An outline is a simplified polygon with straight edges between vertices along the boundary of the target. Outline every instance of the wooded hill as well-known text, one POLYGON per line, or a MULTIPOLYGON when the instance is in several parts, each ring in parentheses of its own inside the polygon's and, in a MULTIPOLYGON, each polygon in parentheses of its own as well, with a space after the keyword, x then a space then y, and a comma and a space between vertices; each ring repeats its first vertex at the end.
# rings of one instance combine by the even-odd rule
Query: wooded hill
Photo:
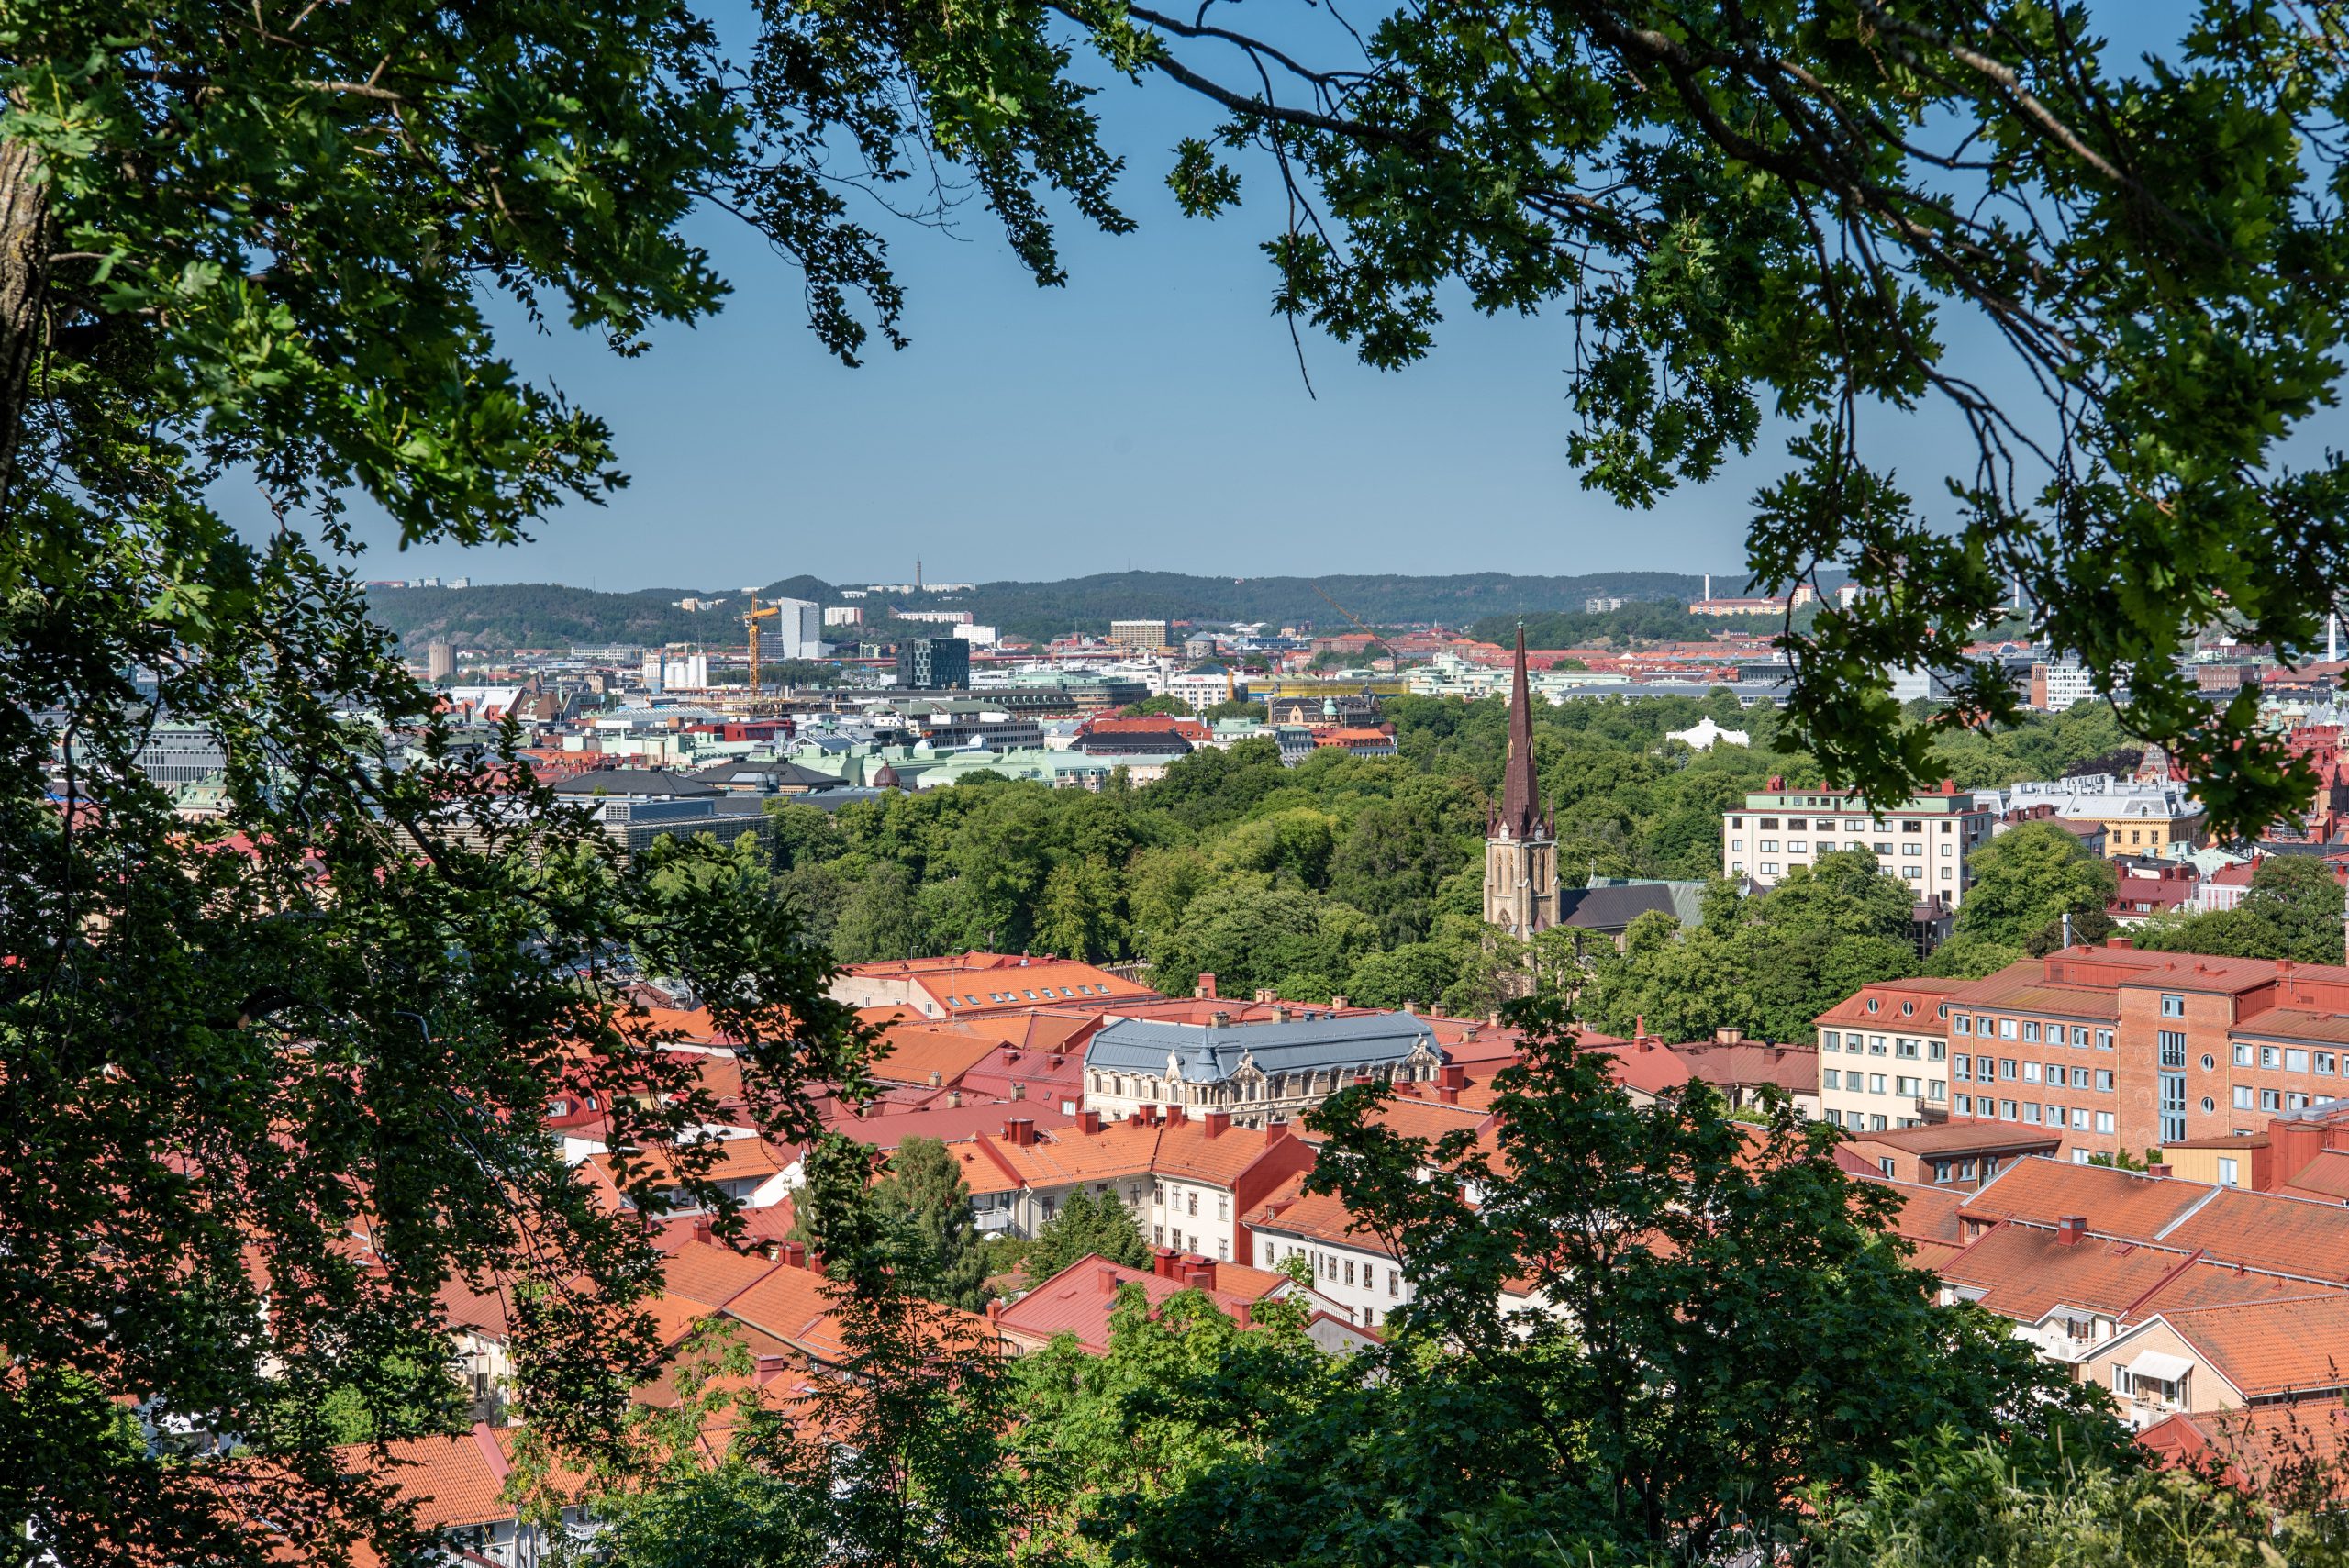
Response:
MULTIPOLYGON (((996 582, 965 593, 841 599, 839 586, 804 574, 767 584, 759 595, 863 605, 870 623, 864 635, 885 635, 895 627, 889 608, 968 609, 975 620, 1031 639, 1107 630, 1113 618, 1143 617, 1210 623, 1264 622, 1345 629, 1349 623, 1320 594, 1377 628, 1437 623, 1457 628, 1483 619, 1555 613, 1579 616, 1595 595, 1661 602, 1688 599, 1703 591, 1701 575, 1654 571, 1536 577, 1491 573, 1431 578, 1402 573, 1241 578, 1130 571, 1052 582, 996 582)), ((373 588, 368 593, 373 617, 413 645, 440 636, 466 647, 502 649, 699 640, 722 646, 740 642, 740 589, 662 588, 612 594, 549 583, 447 588, 373 588), (674 606, 678 598, 708 596, 728 601, 716 609, 689 612, 674 606)), ((1742 573, 1715 573, 1716 587, 1742 584, 1742 573)))

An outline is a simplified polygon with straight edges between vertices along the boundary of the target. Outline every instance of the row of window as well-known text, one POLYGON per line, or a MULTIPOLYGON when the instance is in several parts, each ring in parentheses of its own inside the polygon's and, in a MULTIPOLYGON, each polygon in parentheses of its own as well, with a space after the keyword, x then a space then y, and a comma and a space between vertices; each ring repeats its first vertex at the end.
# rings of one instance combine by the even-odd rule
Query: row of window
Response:
POLYGON ((1953 1059, 1954 1076, 1961 1083, 1978 1081, 1987 1084, 1997 1080, 2114 1093, 2115 1075, 2112 1070, 1990 1057, 1974 1057, 1961 1053, 1953 1059))
MULTIPOLYGON (((1825 1030, 1821 1035, 1822 1051, 1829 1052, 1845 1051, 1882 1056, 1887 1054, 1887 1037, 1876 1035, 1865 1036, 1857 1031, 1825 1030)), ((1892 1037, 1891 1054, 1902 1059, 1918 1060, 1921 1052, 1927 1060, 1943 1061, 1947 1053, 1946 1042, 1939 1040, 1892 1037)))
POLYGON ((1997 1099, 1988 1095, 1971 1095, 1961 1093, 1954 1097, 1954 1107, 1959 1114, 2063 1129, 2067 1126, 2073 1130, 2112 1135, 2116 1125, 2114 1113, 2050 1103, 2043 1106, 2040 1103, 1997 1099))
POLYGON ((1864 1073, 1854 1070, 1822 1069, 1822 1086, 1825 1090, 1881 1095, 1890 1093, 1901 1097, 1941 1101, 1947 1096, 1946 1080, 1864 1073))
MULTIPOLYGON (((1851 850, 1873 852, 1880 856, 1889 856, 1895 851, 1891 841, 1865 842, 1854 839, 1847 845, 1851 850)), ((1789 854, 1809 853, 1810 846, 1807 840, 1793 840, 1785 841, 1784 851, 1789 854)), ((1907 857, 1921 857, 1926 850, 1924 844, 1912 842, 1901 844, 1900 852, 1907 857)), ((1757 841, 1758 851, 1764 853, 1778 853, 1781 849, 1781 840, 1764 839, 1757 841)), ((1822 854, 1833 852, 1837 846, 1833 840, 1820 839, 1818 851, 1822 854)), ((1729 848, 1733 852, 1742 852, 1744 846, 1742 839, 1731 838, 1729 848)), ((1941 847, 1943 858, 1954 856, 1954 845, 1944 842, 1941 847)))
MULTIPOLYGON (((1375 1288, 1380 1269, 1366 1259, 1358 1262, 1353 1258, 1288 1244, 1285 1253, 1269 1238, 1263 1242, 1263 1267, 1271 1271, 1287 1258, 1305 1256, 1318 1279, 1356 1286, 1358 1274, 1361 1288, 1375 1288)), ((1400 1296, 1401 1279, 1399 1267, 1385 1268, 1386 1293, 1391 1298, 1400 1296)))
MULTIPOLYGON (((2306 1109, 2313 1098, 2310 1094, 2266 1089, 2254 1090, 2247 1085, 2236 1085, 2232 1092, 2232 1104, 2236 1109, 2275 1111, 2306 1109)), ((2205 1109, 2210 1108, 2210 1102, 2205 1100, 2205 1109)))
MULTIPOLYGON (((1180 1229, 1170 1229, 1163 1225, 1153 1225, 1152 1233, 1153 1246, 1169 1246, 1178 1251, 1204 1255, 1199 1236, 1196 1233, 1186 1234, 1180 1229)), ((1216 1247, 1218 1260, 1229 1262, 1229 1240, 1219 1237, 1216 1247)))
POLYGON ((2108 1051, 2115 1048, 2115 1032, 2112 1029, 2066 1025, 2058 1022, 1959 1014, 1954 1020, 1954 1033, 1963 1036, 1977 1036, 1983 1039, 2019 1040, 2025 1043, 2067 1044, 2076 1049, 2094 1048, 2108 1051))
MULTIPOLYGON (((1830 1107, 1825 1110, 1824 1117, 1830 1125, 1854 1131, 1870 1130, 1882 1131, 1887 1129, 1887 1118, 1885 1114, 1853 1111, 1848 1113, 1839 1108, 1830 1107)), ((1902 1126, 1909 1125, 1909 1118, 1903 1118, 1902 1126)))
MULTIPOLYGON (((1170 1200, 1165 1184, 1152 1181, 1152 1206, 1158 1207, 1173 1207, 1175 1210, 1196 1218, 1199 1213, 1199 1194, 1197 1190, 1175 1191, 1170 1200)), ((1220 1221, 1230 1221, 1230 1194, 1219 1192, 1216 1195, 1216 1218, 1220 1221)))
MULTIPOLYGON (((1783 818, 1783 829, 1789 831, 1804 831, 1808 821, 1811 829, 1823 832, 1839 830, 1842 827, 1855 829, 1865 822, 1876 831, 1889 831, 1894 827, 1892 823, 1855 817, 1846 824, 1834 817, 1809 819, 1802 817, 1783 818)), ((1756 818, 1755 827, 1762 831, 1777 830, 1782 828, 1782 819, 1774 816, 1756 818)), ((1902 833, 1923 833, 1926 829, 1923 821, 1905 818, 1897 825, 1902 833)), ((1729 827, 1741 829, 1744 825, 1743 817, 1732 816, 1728 818, 1729 827)), ((1953 820, 1943 819, 1940 825, 1941 831, 1945 834, 1952 831, 1953 820)))
POLYGON ((2338 1075, 2339 1057, 2335 1051, 2264 1045, 2255 1047, 2243 1041, 2233 1045, 2233 1062, 2238 1066, 2254 1066, 2304 1073, 2311 1072, 2319 1075, 2338 1075))
MULTIPOLYGON (((1766 877, 1776 877, 1781 873, 1781 864, 1776 862, 1760 862, 1755 868, 1755 874, 1766 877)), ((1920 865, 1904 865, 1900 869, 1899 875, 1909 880, 1923 880, 1925 868, 1920 865)), ((1955 880, 1953 867, 1943 866, 1940 873, 1941 880, 1955 880)), ((1728 868, 1732 873, 1744 869, 1742 862, 1731 862, 1728 868)))
MULTIPOLYGON (((1054 987, 1048 985, 1039 988, 1024 988, 1017 994, 1009 991, 987 993, 987 998, 990 1003, 1006 1004, 1017 1002, 1023 996, 1030 1002, 1054 1000, 1056 995, 1054 987)), ((1057 997, 1069 998, 1083 995, 1110 995, 1108 985, 1089 983, 1073 987, 1062 986, 1057 988, 1057 997)), ((950 1008, 966 1006, 974 1006, 981 1005, 977 994, 966 994, 959 998, 952 994, 945 997, 946 1004, 950 1008)))

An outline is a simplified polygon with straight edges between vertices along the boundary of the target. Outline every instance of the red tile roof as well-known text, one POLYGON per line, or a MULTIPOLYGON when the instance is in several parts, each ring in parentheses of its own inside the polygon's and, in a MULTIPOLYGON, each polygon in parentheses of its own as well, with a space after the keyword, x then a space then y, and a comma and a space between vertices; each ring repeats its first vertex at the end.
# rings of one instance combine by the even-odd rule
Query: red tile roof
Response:
POLYGON ((2164 1239, 2163 1232, 2197 1205, 2209 1200, 2214 1190, 2206 1184, 2036 1156, 2016 1161, 1964 1202, 1960 1211, 1971 1222, 1985 1222, 2012 1217, 2051 1223, 2067 1217, 2084 1217, 2094 1233, 2143 1240, 2164 1239))
POLYGON ((2326 1280, 2349 1279, 2349 1208, 2337 1202, 2323 1202, 2220 1187, 2208 1203, 2172 1227, 2162 1238, 2169 1245, 2202 1248, 2214 1258, 2326 1280))
POLYGON ((2337 1293, 2163 1312, 2160 1318, 2196 1350, 2199 1356, 2248 1400, 2349 1386, 2349 1293, 2337 1293))
MULTIPOLYGON (((1002 1309, 996 1320, 1001 1330, 1046 1342, 1063 1333, 1073 1334, 1081 1347, 1097 1355, 1108 1350, 1110 1316, 1119 1289, 1129 1284, 1139 1286, 1151 1306, 1157 1307, 1185 1288, 1179 1281, 1114 1263, 1096 1253, 1079 1260, 1002 1309)), ((1243 1295, 1218 1287, 1203 1292, 1209 1301, 1228 1317, 1244 1322, 1249 1309, 1268 1292, 1243 1295)), ((1251 1285, 1263 1272, 1248 1269, 1251 1285)), ((1219 1279, 1227 1264, 1216 1264, 1219 1279)), ((1283 1275, 1279 1284, 1293 1286, 1283 1275)))

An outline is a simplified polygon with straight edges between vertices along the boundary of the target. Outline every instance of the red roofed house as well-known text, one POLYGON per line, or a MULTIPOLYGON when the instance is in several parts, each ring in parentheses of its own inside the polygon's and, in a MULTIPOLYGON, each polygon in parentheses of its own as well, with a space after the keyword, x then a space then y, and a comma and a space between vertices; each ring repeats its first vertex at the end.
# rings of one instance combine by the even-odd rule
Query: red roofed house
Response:
POLYGON ((1262 1269, 1274 1269, 1294 1258, 1303 1258, 1313 1272, 1317 1289, 1338 1304, 1350 1321, 1373 1329, 1382 1324, 1393 1310, 1413 1299, 1413 1286, 1404 1278, 1399 1260, 1383 1240, 1359 1229, 1355 1218, 1334 1195, 1305 1195, 1302 1176, 1292 1177, 1247 1217, 1257 1245, 1253 1262, 1262 1269))
POLYGON ((1121 1291, 1131 1288, 1155 1309, 1184 1290, 1199 1290, 1215 1308, 1244 1328, 1251 1326, 1253 1312, 1266 1300, 1300 1300, 1308 1312, 1307 1333, 1326 1351, 1341 1353, 1375 1345, 1375 1337, 1346 1322, 1326 1299, 1285 1275, 1161 1248, 1155 1253, 1152 1271, 1119 1266, 1097 1253, 1086 1256, 1008 1304, 992 1304, 989 1312, 1004 1340, 1021 1353, 1042 1350, 1062 1334, 1071 1335, 1082 1350, 1099 1356, 1109 1349, 1111 1318, 1121 1291))

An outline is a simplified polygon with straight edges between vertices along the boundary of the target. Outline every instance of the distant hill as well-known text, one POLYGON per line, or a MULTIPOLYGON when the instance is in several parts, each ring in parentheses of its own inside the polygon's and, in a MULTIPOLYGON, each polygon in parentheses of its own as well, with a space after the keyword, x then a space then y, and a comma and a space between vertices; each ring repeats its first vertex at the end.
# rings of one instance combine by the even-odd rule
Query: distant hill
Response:
MULTIPOLYGON (((1398 573, 1237 578, 1129 571, 1053 582, 995 582, 958 595, 897 595, 894 607, 967 609, 976 621, 1040 640, 1074 631, 1105 632, 1112 619, 1140 617, 1212 623, 1308 621, 1323 628, 1349 624, 1329 599, 1376 628, 1436 623, 1460 628, 1487 617, 1582 613, 1593 595, 1660 602, 1687 599, 1702 591, 1699 574, 1656 572, 1609 573, 1574 576, 1523 576, 1495 573, 1431 577, 1398 573)), ((482 649, 548 648, 572 645, 700 641, 724 646, 740 643, 743 595, 737 590, 653 589, 610 594, 557 584, 532 584, 447 588, 371 589, 371 608, 382 624, 415 646, 438 636, 482 649), (685 597, 722 597, 720 607, 688 612, 674 603, 685 597)), ((837 585, 802 575, 761 588, 760 598, 797 597, 829 605, 862 603, 875 633, 891 630, 888 596, 842 600, 837 585)), ((1722 573, 1719 582, 1742 582, 1742 573, 1722 573)))

